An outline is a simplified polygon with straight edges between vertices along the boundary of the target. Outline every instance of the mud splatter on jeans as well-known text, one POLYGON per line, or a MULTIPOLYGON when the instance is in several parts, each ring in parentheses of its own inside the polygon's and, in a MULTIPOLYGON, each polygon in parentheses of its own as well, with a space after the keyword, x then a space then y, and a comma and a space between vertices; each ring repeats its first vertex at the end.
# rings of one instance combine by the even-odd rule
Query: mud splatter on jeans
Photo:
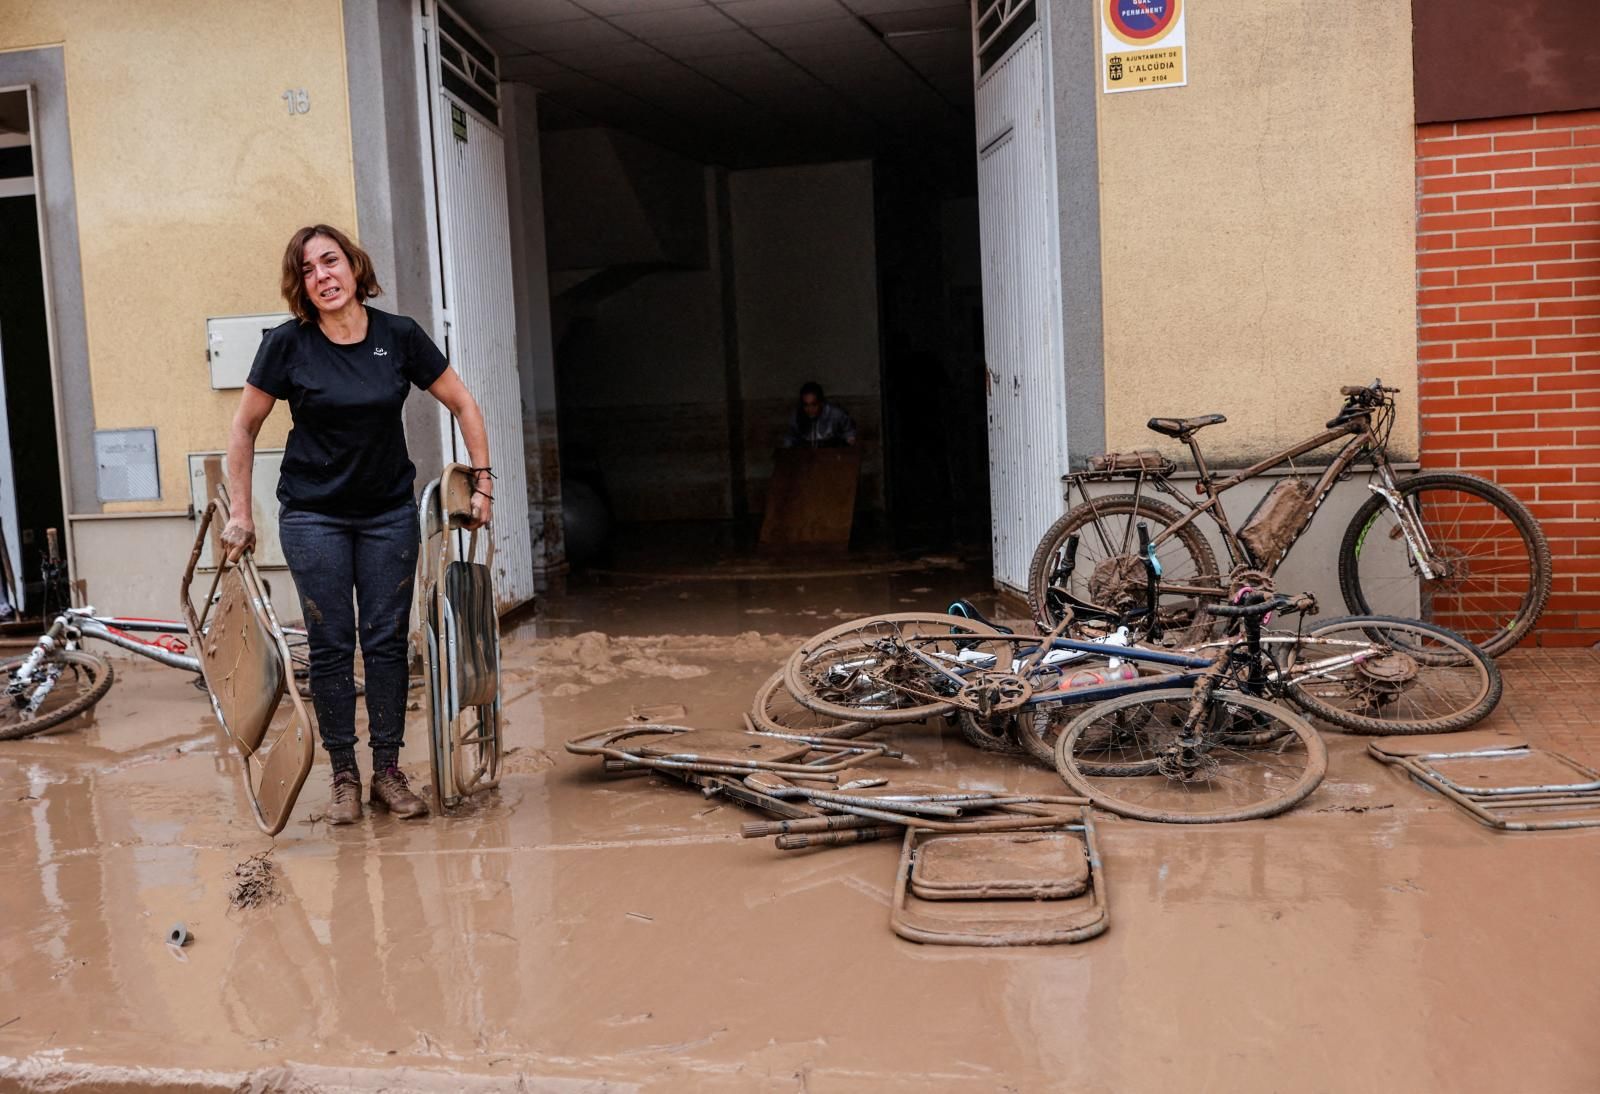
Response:
POLYGON ((331 754, 347 754, 356 745, 354 655, 358 629, 365 673, 365 694, 371 748, 392 757, 402 746, 408 681, 407 638, 419 537, 416 510, 409 504, 371 517, 336 516, 286 508, 280 513, 279 530, 283 550, 300 595, 309 638, 310 684, 324 746, 331 754))

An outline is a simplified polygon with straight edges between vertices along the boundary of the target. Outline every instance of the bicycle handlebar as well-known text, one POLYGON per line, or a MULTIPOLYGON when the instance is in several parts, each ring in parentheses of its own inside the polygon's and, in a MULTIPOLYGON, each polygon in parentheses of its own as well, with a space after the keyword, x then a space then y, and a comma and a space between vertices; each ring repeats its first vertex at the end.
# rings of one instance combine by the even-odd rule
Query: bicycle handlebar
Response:
POLYGON ((1269 599, 1258 600, 1248 604, 1212 604, 1205 606, 1208 612, 1217 616, 1235 618, 1252 618, 1283 610, 1309 610, 1315 606, 1315 599, 1309 595, 1293 598, 1281 595, 1277 595, 1269 599))
POLYGON ((1340 395, 1347 397, 1359 396, 1364 394, 1393 393, 1398 393, 1400 388, 1382 385, 1380 380, 1376 380, 1370 385, 1345 385, 1340 388, 1340 395))

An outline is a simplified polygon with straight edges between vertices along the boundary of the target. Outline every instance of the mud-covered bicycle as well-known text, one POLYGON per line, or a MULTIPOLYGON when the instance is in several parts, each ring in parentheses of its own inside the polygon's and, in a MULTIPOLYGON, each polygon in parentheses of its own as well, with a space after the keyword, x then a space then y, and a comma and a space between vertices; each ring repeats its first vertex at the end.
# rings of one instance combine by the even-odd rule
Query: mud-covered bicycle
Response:
POLYGON ((1193 501, 1171 480, 1177 464, 1151 450, 1094 457, 1087 470, 1066 475, 1068 510, 1043 536, 1031 561, 1027 592, 1034 617, 1047 629, 1070 610, 1080 620, 1128 624, 1144 636, 1196 640, 1213 630, 1207 610, 1244 585, 1263 586, 1307 528, 1337 482, 1349 476, 1357 460, 1370 460, 1377 480, 1342 536, 1338 565, 1341 592, 1351 613, 1421 618, 1461 633, 1494 657, 1512 647, 1530 630, 1544 609, 1552 585, 1549 546, 1536 520, 1516 498, 1493 483, 1469 474, 1439 471, 1397 477, 1386 454, 1398 389, 1375 383, 1341 388, 1345 403, 1324 431, 1226 477, 1210 472, 1195 435, 1203 428, 1226 421, 1223 415, 1149 419, 1149 429, 1187 444, 1198 474, 1193 501), (1297 474, 1276 484, 1236 531, 1222 508, 1224 493, 1316 449, 1343 441, 1313 482, 1297 474), (1229 556, 1229 570, 1223 571, 1196 523, 1203 514, 1214 524, 1229 556), (1132 493, 1097 494, 1094 485, 1131 482, 1132 493), (1176 507, 1145 493, 1149 486, 1178 502, 1176 507), (1136 539, 1141 523, 1151 532, 1147 544, 1136 539), (1157 569, 1152 586, 1146 560, 1157 569), (1156 593, 1157 608, 1149 610, 1150 592, 1156 593))
MULTIPOLYGON (((85 639, 99 641, 166 666, 197 674, 197 682, 201 672, 199 659, 188 651, 190 638, 187 624, 182 621, 98 615, 92 606, 64 608, 27 654, 0 661, 0 740, 19 739, 43 732, 89 711, 108 693, 114 682, 114 669, 106 659, 83 647, 85 639)), ((309 652, 305 630, 284 628, 296 678, 303 682, 309 673, 309 652)))
MULTIPOLYGON (((958 602, 959 613, 898 613, 869 617, 826 630, 798 646, 784 667, 784 683, 797 704, 840 723, 883 725, 954 714, 990 734, 997 749, 1012 734, 1021 748, 1045 764, 1053 764, 1054 737, 1061 721, 1060 709, 1155 689, 1193 686, 1251 636, 1239 633, 1178 650, 1128 641, 1124 636, 1070 637, 1067 619, 1045 633, 1014 634, 997 627, 958 602)), ((1417 621, 1375 616, 1344 617, 1306 626, 1303 615, 1315 604, 1309 597, 1295 601, 1302 625, 1292 632, 1255 630, 1254 645, 1270 659, 1258 676, 1238 682, 1268 698, 1281 698, 1331 724, 1360 733, 1383 735, 1455 731, 1475 723, 1495 708, 1503 688, 1499 668, 1480 648, 1446 629, 1417 621)))

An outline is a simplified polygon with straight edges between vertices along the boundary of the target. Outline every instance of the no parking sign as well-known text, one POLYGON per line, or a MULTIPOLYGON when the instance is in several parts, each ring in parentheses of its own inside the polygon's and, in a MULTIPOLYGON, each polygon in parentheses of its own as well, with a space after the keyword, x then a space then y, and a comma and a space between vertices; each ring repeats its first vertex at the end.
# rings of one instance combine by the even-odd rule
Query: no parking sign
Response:
POLYGON ((1186 85, 1185 51, 1184 0, 1100 0, 1103 55, 1102 75, 1104 91, 1108 93, 1186 85))

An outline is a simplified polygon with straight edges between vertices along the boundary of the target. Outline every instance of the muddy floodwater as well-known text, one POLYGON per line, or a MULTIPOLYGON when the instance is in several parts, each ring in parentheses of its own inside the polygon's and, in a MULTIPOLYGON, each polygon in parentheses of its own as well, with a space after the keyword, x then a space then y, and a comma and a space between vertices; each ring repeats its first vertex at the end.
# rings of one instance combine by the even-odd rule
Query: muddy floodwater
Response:
MULTIPOLYGON (((321 755, 288 828, 272 841, 250 823, 235 761, 189 676, 166 668, 119 662, 117 683, 91 719, 49 736, 0 745, 0 1089, 365 1090, 1228 1091, 1600 1091, 1600 832, 1496 833, 1366 755, 1365 740, 1330 732, 1327 780, 1292 814, 1235 825, 1176 827, 1103 817, 1098 823, 1112 926, 1081 945, 1007 949, 925 947, 893 936, 888 923, 897 841, 786 854, 738 832, 755 814, 656 777, 609 778, 561 742, 653 706, 681 704, 688 724, 731 727, 797 638, 867 611, 935 609, 975 580, 958 569, 911 573, 719 582, 617 580, 551 599, 506 639, 504 693, 509 753, 502 787, 448 816, 408 822, 370 813, 350 828, 326 826, 328 769, 321 755), (270 848, 277 895, 250 908, 229 905, 236 867, 270 848), (193 936, 182 948, 166 942, 178 922, 193 936)), ((1597 654, 1521 651, 1506 659, 1507 700, 1485 727, 1596 763, 1597 654)), ((887 731, 906 761, 874 760, 872 771, 922 782, 1063 794, 1055 773, 975 751, 941 721, 887 731)), ((403 766, 426 782, 421 713, 412 713, 403 766)))

